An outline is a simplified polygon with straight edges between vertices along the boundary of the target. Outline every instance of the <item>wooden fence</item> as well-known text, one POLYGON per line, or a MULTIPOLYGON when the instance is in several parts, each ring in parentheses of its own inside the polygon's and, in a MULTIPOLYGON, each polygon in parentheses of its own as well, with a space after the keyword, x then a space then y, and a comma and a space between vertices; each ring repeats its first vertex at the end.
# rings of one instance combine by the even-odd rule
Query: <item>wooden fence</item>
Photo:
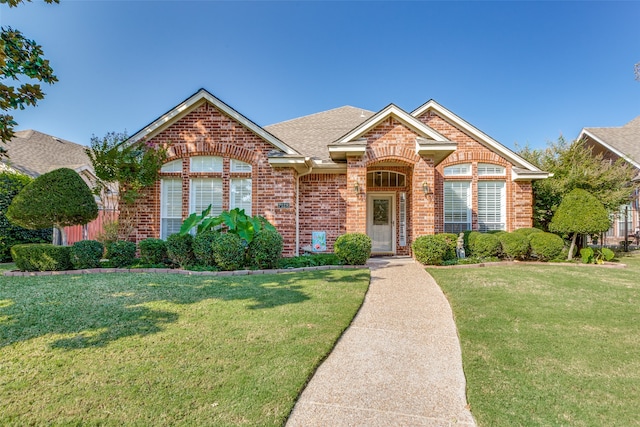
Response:
POLYGON ((66 227, 65 230, 67 237, 67 244, 71 245, 76 242, 84 240, 96 240, 96 238, 103 230, 103 225, 108 222, 118 219, 118 212, 113 210, 100 210, 97 218, 93 221, 83 226, 76 226, 66 227))

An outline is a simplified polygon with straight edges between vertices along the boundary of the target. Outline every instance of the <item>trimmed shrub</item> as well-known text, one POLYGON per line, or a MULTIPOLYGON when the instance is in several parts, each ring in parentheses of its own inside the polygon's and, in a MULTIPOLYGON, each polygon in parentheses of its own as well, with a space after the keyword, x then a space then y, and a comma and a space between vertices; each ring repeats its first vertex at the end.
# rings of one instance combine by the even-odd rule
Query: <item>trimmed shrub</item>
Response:
POLYGON ((513 233, 516 233, 523 234, 528 237, 532 234, 537 233, 543 232, 544 231, 538 228, 521 228, 513 231, 513 233))
POLYGON ((542 261, 547 261, 555 259, 562 253, 564 246, 564 240, 559 236, 555 234, 546 232, 534 233, 529 236, 529 238, 531 249, 531 256, 542 261))
POLYGON ((19 270, 24 271, 62 271, 71 269, 70 252, 71 247, 67 246, 57 246, 50 244, 24 244, 22 245, 14 245, 11 249, 12 258, 19 270))
POLYGON ((276 230, 262 230, 254 236, 252 241, 248 246, 247 256, 249 265, 260 269, 266 269, 275 267, 282 254, 283 246, 283 238, 276 230))
POLYGON ((471 244, 471 250, 473 255, 477 257, 483 258, 487 258, 496 256, 500 253, 501 246, 500 242, 496 234, 490 234, 480 233, 475 238, 471 244))
POLYGON ((139 242, 138 247, 139 247, 141 262, 145 264, 166 264, 168 261, 167 248, 166 243, 164 240, 152 238, 148 238, 139 242))
POLYGON ((169 260, 176 265, 183 269, 194 263, 195 258, 193 252, 193 237, 189 234, 182 235, 178 234, 173 234, 168 237, 166 243, 167 253, 169 260))
POLYGON ((216 266, 215 258, 212 246, 213 243, 220 233, 219 231, 209 230, 197 234, 193 240, 193 251, 196 262, 198 265, 207 266, 216 266))
POLYGON ((113 267, 118 268, 128 266, 134 262, 136 249, 135 243, 127 241, 116 241, 107 245, 107 250, 106 257, 110 262, 113 267))
POLYGON ((430 265, 441 265, 443 262, 445 257, 450 250, 449 246, 446 240, 436 235, 423 235, 416 238, 412 244, 412 249, 415 259, 423 264, 430 265))
POLYGON ((335 253, 341 261, 348 265, 364 265, 371 255, 371 249, 372 245, 370 237, 363 233, 348 233, 338 237, 334 244, 334 251, 335 253))
POLYGON ((79 241, 73 244, 70 251, 70 259, 71 263, 75 269, 83 269, 98 268, 101 266, 100 261, 104 253, 104 246, 100 242, 93 240, 85 240, 83 241, 79 241))
POLYGON ((212 244, 215 263, 221 270, 229 271, 238 269, 244 265, 245 257, 245 247, 243 243, 243 239, 236 234, 228 233, 218 233, 212 244))
POLYGON ((530 250, 530 244, 526 234, 522 232, 520 233, 512 232, 514 233, 505 233, 498 235, 498 239, 501 245, 502 254, 509 260, 520 259, 526 259, 530 250))
POLYGON ((293 268, 308 267, 330 265, 343 265, 342 261, 333 253, 319 253, 315 254, 311 254, 294 257, 280 258, 277 263, 277 268, 283 269, 288 268, 293 268))
POLYGON ((441 234, 436 234, 436 238, 441 239, 447 246, 447 250, 443 257, 443 261, 454 260, 452 259, 457 259, 456 251, 457 241, 458 235, 451 233, 439 233, 441 234))
POLYGON ((483 234, 477 231, 470 231, 468 235, 467 241, 467 245, 468 247, 466 249, 469 254, 473 254, 473 250, 472 249, 475 241, 477 237, 483 234))

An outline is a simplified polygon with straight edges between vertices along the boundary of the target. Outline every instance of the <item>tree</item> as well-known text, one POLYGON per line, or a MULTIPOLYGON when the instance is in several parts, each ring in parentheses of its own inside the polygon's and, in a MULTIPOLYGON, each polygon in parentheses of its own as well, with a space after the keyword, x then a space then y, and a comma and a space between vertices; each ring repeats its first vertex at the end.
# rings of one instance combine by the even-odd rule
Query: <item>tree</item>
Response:
MULTIPOLYGON (((14 135, 13 129, 17 124, 12 116, 6 112, 13 110, 23 109, 27 106, 35 106, 39 100, 44 99, 44 94, 39 84, 24 82, 17 87, 13 86, 10 82, 21 82, 21 79, 26 78, 52 84, 56 82, 57 78, 53 73, 48 60, 43 58, 43 49, 33 40, 27 39, 21 32, 10 27, 0 27, 0 108, 3 112, 0 116, 0 141, 5 142, 10 140, 14 135)), ((8 3, 9 7, 15 7, 25 0, 1 0, 0 3, 8 3)), ((60 0, 43 0, 47 3, 58 3, 60 0)), ((0 155, 6 151, 4 148, 0 147, 0 155)))
POLYGON ((533 185, 535 202, 534 209, 534 220, 536 227, 548 230, 549 224, 563 197, 574 189, 579 188, 586 190, 602 202, 607 210, 612 212, 618 209, 620 205, 627 203, 630 195, 639 184, 632 182, 636 172, 632 166, 621 158, 615 161, 604 158, 602 154, 594 154, 591 147, 582 140, 567 143, 564 138, 560 137, 557 142, 548 144, 547 148, 531 150, 528 146, 518 152, 521 156, 538 167, 542 170, 553 173, 553 176, 547 179, 535 181, 533 185))
POLYGON ((92 135, 90 148, 86 150, 98 179, 94 192, 99 195, 109 188, 118 187, 119 201, 118 205, 119 211, 119 238, 126 240, 131 230, 135 213, 135 201, 144 194, 144 190, 154 185, 159 178, 159 171, 166 158, 166 149, 143 140, 130 143, 126 133, 109 132, 102 139, 92 135))
POLYGON ((62 244, 66 245, 66 235, 63 227, 75 225, 83 225, 98 217, 98 208, 93 195, 88 186, 76 172, 67 168, 60 168, 42 175, 29 184, 15 197, 6 214, 8 219, 15 224, 30 229, 37 229, 51 227, 58 229, 62 237, 62 244))
POLYGON ((2 172, 0 175, 0 262, 5 262, 11 260, 10 249, 14 244, 33 243, 50 243, 52 234, 51 229, 31 230, 11 224, 5 214, 8 208, 15 197, 25 186, 32 182, 32 178, 26 175, 12 172, 2 172))
POLYGON ((574 189, 564 197, 553 217, 549 225, 549 229, 553 232, 571 235, 571 244, 567 260, 571 260, 574 252, 576 239, 579 234, 595 234, 604 232, 608 230, 610 226, 609 214, 602 203, 596 197, 585 190, 581 189, 574 189))

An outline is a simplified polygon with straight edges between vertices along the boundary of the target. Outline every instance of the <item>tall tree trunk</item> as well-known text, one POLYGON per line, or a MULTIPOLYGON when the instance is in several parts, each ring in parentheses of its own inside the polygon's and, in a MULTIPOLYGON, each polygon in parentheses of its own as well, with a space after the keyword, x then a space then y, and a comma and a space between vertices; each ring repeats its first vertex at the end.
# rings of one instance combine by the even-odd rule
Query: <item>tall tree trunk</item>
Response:
POLYGON ((578 233, 573 233, 573 234, 570 247, 569 249, 568 258, 569 262, 573 257, 573 253, 575 249, 576 240, 578 233))
MULTIPOLYGON (((64 227, 56 226, 54 226, 54 229, 57 230, 58 234, 60 237, 60 245, 62 246, 66 246, 67 244, 67 237, 64 227)), ((56 243, 54 240, 54 244, 56 243)), ((55 237, 55 232, 54 235, 55 237)))

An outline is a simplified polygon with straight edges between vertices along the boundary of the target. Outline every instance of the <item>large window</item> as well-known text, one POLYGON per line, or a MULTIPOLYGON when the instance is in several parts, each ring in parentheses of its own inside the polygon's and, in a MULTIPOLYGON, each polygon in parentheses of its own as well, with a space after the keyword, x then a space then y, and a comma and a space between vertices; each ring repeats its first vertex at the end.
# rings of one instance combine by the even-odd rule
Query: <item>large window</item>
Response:
POLYGON ((478 209, 478 225, 479 231, 502 230, 506 230, 506 210, 505 181, 478 181, 478 193, 477 197, 478 209))
POLYGON ((190 213, 200 213, 211 205, 210 215, 215 216, 224 210, 237 208, 244 209, 248 215, 252 215, 252 168, 251 164, 237 160, 214 156, 192 156, 189 161, 188 194, 188 199, 183 198, 183 179, 176 177, 175 172, 182 172, 182 159, 169 162, 162 166, 161 173, 172 174, 164 176, 161 182, 161 228, 160 237, 164 239, 170 235, 179 231, 182 221, 183 203, 187 204, 185 208, 190 213))
POLYGON ((471 206, 470 181, 445 181, 444 186, 444 222, 445 232, 452 233, 457 233, 471 229, 471 206))

